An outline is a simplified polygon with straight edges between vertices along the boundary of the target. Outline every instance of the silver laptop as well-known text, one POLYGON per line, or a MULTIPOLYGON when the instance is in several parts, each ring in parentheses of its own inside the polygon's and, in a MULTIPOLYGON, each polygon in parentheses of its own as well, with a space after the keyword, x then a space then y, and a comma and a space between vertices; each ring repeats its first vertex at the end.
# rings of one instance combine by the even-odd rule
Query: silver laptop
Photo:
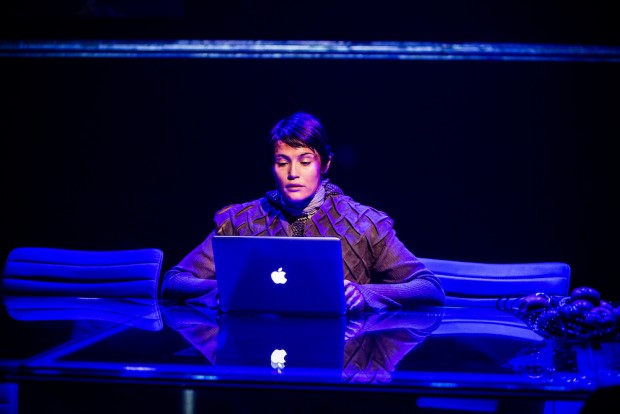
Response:
POLYGON ((335 237, 278 237, 256 236, 214 236, 213 241, 214 260, 219 293, 220 308, 222 312, 248 312, 341 315, 346 313, 344 294, 344 277, 341 241, 335 237))

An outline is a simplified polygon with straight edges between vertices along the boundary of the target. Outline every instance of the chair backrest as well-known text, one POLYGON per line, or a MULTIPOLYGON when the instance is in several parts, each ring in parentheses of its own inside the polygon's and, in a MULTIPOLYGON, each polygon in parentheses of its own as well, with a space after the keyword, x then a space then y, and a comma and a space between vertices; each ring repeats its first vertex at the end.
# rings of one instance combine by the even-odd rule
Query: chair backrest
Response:
POLYGON ((501 299, 516 298, 539 292, 543 292, 550 295, 567 296, 569 291, 571 269, 568 264, 560 262, 520 263, 480 263, 428 258, 419 258, 441 281, 446 294, 446 306, 464 306, 495 307, 501 299))
POLYGON ((129 250, 97 251, 76 250, 42 247, 19 247, 12 250, 9 254, 3 270, 0 289, 3 293, 27 295, 44 295, 103 298, 147 298, 156 299, 158 295, 158 286, 164 254, 160 249, 152 248, 129 250))

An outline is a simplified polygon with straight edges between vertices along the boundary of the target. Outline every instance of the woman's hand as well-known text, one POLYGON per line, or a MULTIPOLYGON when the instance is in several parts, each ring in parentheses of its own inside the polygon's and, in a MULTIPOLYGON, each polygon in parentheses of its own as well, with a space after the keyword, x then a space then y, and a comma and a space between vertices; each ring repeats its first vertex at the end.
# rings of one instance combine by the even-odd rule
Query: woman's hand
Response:
POLYGON ((347 319, 345 330, 345 341, 352 339, 363 333, 364 325, 365 325, 363 317, 361 316, 358 318, 354 316, 347 319))
POLYGON ((366 302, 357 285, 349 280, 344 280, 345 302, 346 300, 347 311, 351 313, 363 311, 367 306, 366 302))

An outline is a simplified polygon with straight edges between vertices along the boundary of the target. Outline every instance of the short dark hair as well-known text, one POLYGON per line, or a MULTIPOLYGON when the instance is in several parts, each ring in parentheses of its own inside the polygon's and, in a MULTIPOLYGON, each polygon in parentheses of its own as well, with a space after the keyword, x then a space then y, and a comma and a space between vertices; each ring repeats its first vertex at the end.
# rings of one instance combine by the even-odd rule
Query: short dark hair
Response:
POLYGON ((321 166, 324 170, 333 154, 329 140, 324 128, 318 118, 313 115, 306 112, 297 112, 280 120, 272 129, 269 135, 269 143, 273 153, 279 140, 280 141, 294 148, 305 147, 315 151, 319 154, 321 161, 321 166))

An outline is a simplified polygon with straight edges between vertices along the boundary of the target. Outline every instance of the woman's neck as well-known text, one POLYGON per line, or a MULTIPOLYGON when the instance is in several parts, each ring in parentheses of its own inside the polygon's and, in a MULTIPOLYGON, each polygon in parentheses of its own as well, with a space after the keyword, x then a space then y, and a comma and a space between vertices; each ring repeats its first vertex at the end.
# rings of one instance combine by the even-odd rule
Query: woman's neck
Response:
POLYGON ((320 207, 324 201, 325 195, 325 188, 324 186, 325 182, 322 182, 315 193, 310 197, 298 202, 293 202, 285 199, 281 194, 281 204, 284 210, 295 217, 305 216, 309 216, 315 213, 320 207))

